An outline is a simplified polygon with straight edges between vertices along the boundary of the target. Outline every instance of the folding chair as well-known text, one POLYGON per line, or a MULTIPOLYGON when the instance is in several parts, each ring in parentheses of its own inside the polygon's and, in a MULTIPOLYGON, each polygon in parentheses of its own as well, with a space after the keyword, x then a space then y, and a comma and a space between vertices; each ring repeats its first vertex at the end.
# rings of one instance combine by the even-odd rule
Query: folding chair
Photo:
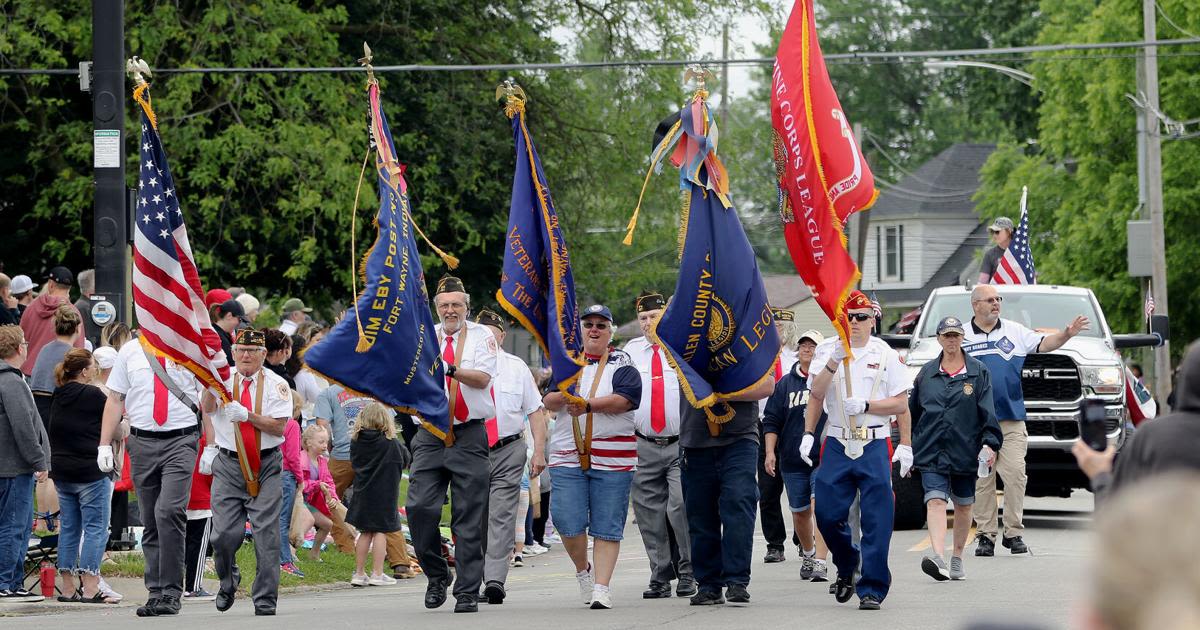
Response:
MULTIPOLYGON (((40 586, 40 569, 43 562, 56 564, 59 544, 59 512, 49 513, 35 513, 36 518, 45 520, 50 534, 42 536, 31 535, 25 557, 26 570, 23 581, 32 592, 39 592, 40 586)), ((55 583, 55 592, 61 594, 56 578, 55 583)))

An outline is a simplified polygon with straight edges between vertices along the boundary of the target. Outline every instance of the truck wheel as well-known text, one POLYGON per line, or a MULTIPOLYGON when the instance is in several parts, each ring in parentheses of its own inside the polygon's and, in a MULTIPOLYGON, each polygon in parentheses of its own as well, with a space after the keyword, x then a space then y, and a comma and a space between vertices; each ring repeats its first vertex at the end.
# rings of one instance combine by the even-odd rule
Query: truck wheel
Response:
POLYGON ((913 470, 908 478, 902 478, 899 474, 899 464, 894 462, 892 472, 893 489, 895 496, 894 530, 911 530, 924 528, 926 520, 926 510, 923 499, 924 495, 919 472, 913 470))

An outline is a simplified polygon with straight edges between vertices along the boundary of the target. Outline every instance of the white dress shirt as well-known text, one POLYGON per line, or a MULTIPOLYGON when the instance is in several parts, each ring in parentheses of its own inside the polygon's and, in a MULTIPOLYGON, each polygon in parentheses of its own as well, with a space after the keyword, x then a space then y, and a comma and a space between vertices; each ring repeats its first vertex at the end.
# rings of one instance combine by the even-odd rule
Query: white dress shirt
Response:
MULTIPOLYGON (((853 357, 850 364, 852 396, 870 401, 893 397, 911 389, 911 380, 897 352, 879 337, 871 337, 865 347, 852 349, 853 357), (885 373, 876 386, 877 377, 886 366, 885 373)), ((840 364, 824 400, 823 407, 828 416, 828 427, 849 427, 850 423, 842 404, 846 397, 844 364, 840 364)), ((817 375, 826 368, 836 344, 841 344, 840 337, 834 336, 822 342, 815 351, 809 377, 810 388, 817 375)), ((891 416, 865 413, 857 416, 858 427, 876 427, 889 426, 891 416)))
POLYGON ((502 439, 522 432, 526 424, 527 417, 542 407, 542 399, 528 366, 519 358, 500 349, 498 356, 498 372, 493 381, 497 423, 497 438, 502 439))
MULTIPOLYGON (((494 336, 486 326, 470 321, 464 321, 458 331, 452 336, 451 345, 454 349, 458 369, 469 369, 483 372, 493 379, 497 376, 498 355, 499 349, 494 336), (459 357, 458 345, 460 333, 466 335, 462 350, 459 357)), ((459 381, 458 388, 468 408, 467 419, 485 419, 495 416, 495 407, 492 400, 490 383, 482 389, 473 388, 459 381)), ((444 356, 446 338, 441 323, 435 327, 437 336, 439 356, 444 356)), ((445 393, 449 401, 449 387, 445 393)))
MULTIPOLYGON (((256 401, 260 378, 263 383, 262 407, 259 414, 271 418, 290 418, 292 411, 291 391, 284 379, 273 372, 264 368, 252 377, 239 377, 236 368, 226 383, 234 397, 235 405, 241 400, 242 390, 247 382, 250 384, 250 393, 251 407, 247 410, 254 412, 253 406, 256 401), (235 381, 239 382, 239 389, 234 391, 235 381)), ((236 451, 235 431, 239 430, 232 422, 225 420, 219 412, 211 416, 217 446, 232 451, 236 451)), ((262 432, 260 438, 260 450, 265 450, 281 445, 284 440, 284 436, 277 436, 262 432)))
POLYGON ((630 341, 623 349, 631 358, 641 377, 642 385, 642 394, 641 403, 635 413, 635 420, 637 431, 649 437, 669 437, 679 435, 680 413, 680 393, 678 376, 668 361, 661 347, 655 350, 651 342, 645 337, 638 337, 630 341), (662 368, 665 427, 662 432, 655 432, 651 425, 653 390, 653 357, 657 351, 662 368))
MULTIPOLYGON (((136 338, 121 346, 106 385, 111 391, 125 395, 126 414, 132 428, 147 431, 168 431, 188 428, 197 425, 196 414, 167 389, 161 390, 159 395, 167 398, 167 420, 161 427, 153 417, 156 378, 141 344, 136 338)), ((165 372, 194 404, 198 405, 202 391, 201 384, 191 372, 170 360, 166 360, 165 372)))

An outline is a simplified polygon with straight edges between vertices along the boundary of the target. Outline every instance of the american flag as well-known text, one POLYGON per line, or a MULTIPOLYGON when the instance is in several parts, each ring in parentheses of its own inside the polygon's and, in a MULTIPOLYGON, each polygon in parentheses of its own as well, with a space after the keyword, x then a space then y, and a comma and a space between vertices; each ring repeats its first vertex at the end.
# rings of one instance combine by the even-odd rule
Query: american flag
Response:
POLYGON ((1151 293, 1147 292, 1147 295, 1145 305, 1145 315, 1146 321, 1149 321, 1155 311, 1155 304, 1153 296, 1151 293))
POLYGON ((152 352, 190 370, 202 383, 227 401, 233 400, 224 383, 229 371, 226 358, 203 301, 204 294, 194 261, 178 196, 156 126, 156 119, 151 107, 147 83, 134 90, 134 98, 142 108, 137 201, 134 214, 136 226, 134 232, 132 293, 142 343, 152 352))
POLYGON ((1021 217, 1008 248, 1000 260, 992 277, 992 284, 1036 284, 1036 270, 1029 241, 1029 233, 1028 214, 1026 206, 1027 188, 1022 191, 1021 206, 1021 217))
POLYGON ((871 306, 873 311, 874 317, 878 320, 882 320, 883 314, 881 304, 878 300, 876 292, 872 291, 870 298, 871 306))

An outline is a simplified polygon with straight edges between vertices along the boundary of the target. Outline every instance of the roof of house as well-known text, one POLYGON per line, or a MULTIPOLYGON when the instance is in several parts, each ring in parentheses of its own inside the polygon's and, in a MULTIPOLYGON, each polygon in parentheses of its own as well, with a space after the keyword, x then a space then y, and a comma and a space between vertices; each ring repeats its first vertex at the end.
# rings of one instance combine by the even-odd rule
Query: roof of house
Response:
POLYGON ((960 245, 951 256, 946 259, 941 266, 922 287, 915 289, 896 289, 875 291, 883 308, 895 306, 911 306, 923 304, 930 293, 935 288, 958 285, 962 270, 972 263, 975 253, 980 248, 977 244, 987 236, 986 222, 981 222, 960 245))
POLYGON ((908 217, 960 217, 967 213, 974 215, 975 205, 971 198, 979 186, 979 171, 988 157, 997 148, 995 144, 958 143, 949 147, 907 175, 894 185, 882 185, 880 197, 869 212, 872 219, 908 217))

